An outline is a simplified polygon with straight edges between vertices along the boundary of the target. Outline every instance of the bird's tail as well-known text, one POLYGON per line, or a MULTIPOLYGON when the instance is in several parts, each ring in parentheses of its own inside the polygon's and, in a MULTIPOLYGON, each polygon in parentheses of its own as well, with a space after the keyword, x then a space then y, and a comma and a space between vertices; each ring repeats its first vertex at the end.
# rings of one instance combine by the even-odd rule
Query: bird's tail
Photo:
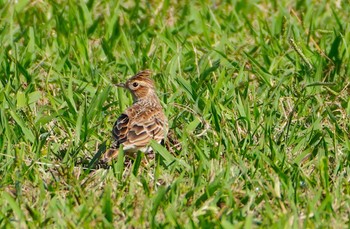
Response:
POLYGON ((113 148, 109 149, 106 153, 105 152, 101 161, 104 163, 107 163, 118 156, 119 149, 116 149, 113 148))

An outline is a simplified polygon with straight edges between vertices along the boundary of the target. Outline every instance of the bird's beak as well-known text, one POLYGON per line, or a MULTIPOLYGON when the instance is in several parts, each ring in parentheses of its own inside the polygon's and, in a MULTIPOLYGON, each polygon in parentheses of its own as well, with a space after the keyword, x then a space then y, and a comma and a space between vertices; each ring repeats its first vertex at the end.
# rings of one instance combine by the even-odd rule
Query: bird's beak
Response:
POLYGON ((115 86, 125 88, 126 87, 125 83, 117 83, 119 84, 115 84, 115 86))

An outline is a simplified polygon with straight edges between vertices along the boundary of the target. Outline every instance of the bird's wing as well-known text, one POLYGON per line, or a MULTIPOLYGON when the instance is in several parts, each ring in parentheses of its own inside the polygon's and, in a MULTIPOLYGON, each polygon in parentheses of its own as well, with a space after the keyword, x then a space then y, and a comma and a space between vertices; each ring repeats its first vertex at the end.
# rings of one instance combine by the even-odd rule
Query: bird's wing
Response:
POLYGON ((127 114, 123 113, 118 118, 114 125, 112 130, 112 134, 114 139, 114 141, 111 146, 111 150, 110 148, 103 156, 102 160, 103 162, 107 162, 116 157, 117 157, 118 153, 119 146, 126 141, 127 137, 127 133, 129 128, 129 117, 127 114))
POLYGON ((162 109, 157 107, 145 109, 138 107, 130 107, 118 118, 113 127, 112 133, 114 140, 110 150, 105 153, 103 161, 108 161, 114 158, 118 155, 118 150, 121 143, 125 152, 134 152, 147 146, 151 139, 153 139, 158 142, 161 142, 164 138, 167 132, 167 121, 162 109))
POLYGON ((134 118, 130 122, 129 130, 128 131, 126 140, 123 144, 124 146, 131 145, 135 146, 138 148, 146 147, 150 140, 153 139, 159 142, 165 137, 167 127, 166 123, 167 123, 164 115, 162 109, 157 107, 153 107, 143 111, 144 112, 136 112, 139 110, 134 110, 134 118))
POLYGON ((112 134, 114 138, 114 143, 113 143, 111 148, 119 148, 119 145, 123 143, 127 140, 127 134, 129 130, 129 126, 130 122, 129 116, 127 114, 123 113, 124 114, 121 114, 115 123, 113 127, 112 134))

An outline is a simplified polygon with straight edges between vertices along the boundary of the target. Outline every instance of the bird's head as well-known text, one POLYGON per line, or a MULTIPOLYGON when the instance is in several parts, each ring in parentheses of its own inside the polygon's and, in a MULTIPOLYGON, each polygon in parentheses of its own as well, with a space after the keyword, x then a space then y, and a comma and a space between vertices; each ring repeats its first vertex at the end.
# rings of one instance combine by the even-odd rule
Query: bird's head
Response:
POLYGON ((126 81, 126 83, 116 84, 116 86, 122 87, 127 89, 131 91, 132 95, 133 95, 134 101, 138 101, 138 100, 147 98, 155 95, 155 88, 153 80, 149 77, 151 77, 151 71, 149 70, 145 70, 138 73, 126 81))

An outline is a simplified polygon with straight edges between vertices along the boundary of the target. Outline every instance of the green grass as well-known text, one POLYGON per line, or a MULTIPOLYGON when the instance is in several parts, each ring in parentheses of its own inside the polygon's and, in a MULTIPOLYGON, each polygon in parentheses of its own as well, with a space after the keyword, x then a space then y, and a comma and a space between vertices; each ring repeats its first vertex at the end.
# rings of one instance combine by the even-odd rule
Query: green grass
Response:
POLYGON ((350 6, 346 1, 237 1, 217 3, 213 1, 185 1, 176 4, 171 1, 134 2, 82 1, 30 1, 20 0, 16 3, 0 0, 0 157, 0 228, 35 228, 40 227, 73 228, 105 227, 232 228, 266 227, 271 228, 318 228, 323 227, 346 228, 349 223, 350 205, 350 88, 349 84, 350 38, 349 28, 350 6), (157 152, 156 158, 144 165, 141 153, 129 170, 124 168, 122 154, 109 169, 86 170, 81 163, 104 151, 110 143, 112 125, 121 112, 132 102, 130 94, 113 86, 113 83, 123 81, 143 68, 154 70, 158 92, 168 117, 173 138, 181 143, 181 149, 167 149, 152 142, 157 152))

